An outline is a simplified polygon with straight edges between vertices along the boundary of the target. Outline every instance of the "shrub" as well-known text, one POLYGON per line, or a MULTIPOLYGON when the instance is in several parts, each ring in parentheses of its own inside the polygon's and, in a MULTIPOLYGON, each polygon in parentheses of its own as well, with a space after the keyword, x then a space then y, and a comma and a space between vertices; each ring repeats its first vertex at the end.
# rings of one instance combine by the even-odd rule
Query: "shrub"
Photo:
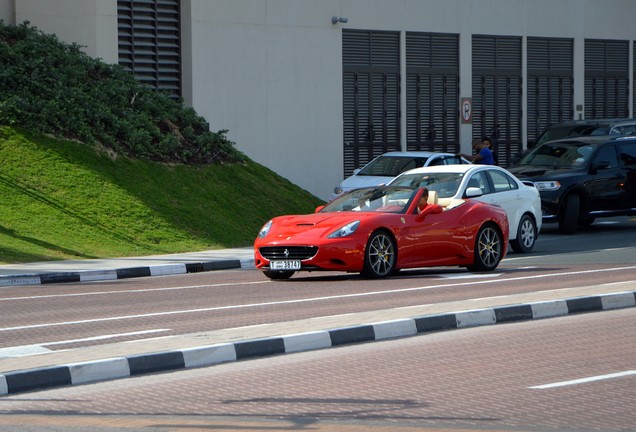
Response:
POLYGON ((190 108, 184 106, 182 100, 174 100, 166 93, 152 89, 140 83, 128 72, 118 65, 110 65, 82 53, 79 45, 62 43, 56 36, 45 34, 27 22, 16 26, 6 25, 0 19, 0 124, 18 126, 92 144, 99 143, 121 154, 136 158, 165 162, 197 164, 244 162, 247 158, 226 138, 227 129, 214 133, 209 131, 206 120, 190 108))

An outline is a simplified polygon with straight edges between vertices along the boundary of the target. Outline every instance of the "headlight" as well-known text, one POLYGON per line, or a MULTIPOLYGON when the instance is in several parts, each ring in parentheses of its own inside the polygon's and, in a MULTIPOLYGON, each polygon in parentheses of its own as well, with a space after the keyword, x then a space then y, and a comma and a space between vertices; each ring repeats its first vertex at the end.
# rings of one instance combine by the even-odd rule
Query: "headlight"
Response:
POLYGON ((553 191, 558 190, 561 186, 559 182, 557 181, 536 181, 538 182, 534 182, 536 186, 539 191, 553 191))
POLYGON ((330 239, 345 237, 354 233, 357 229, 359 227, 360 221, 354 221, 342 227, 336 231, 327 236, 327 238, 332 238, 330 239))
POLYGON ((260 238, 264 238, 268 233, 272 225, 273 220, 270 220, 262 227, 258 234, 259 239, 260 238))
POLYGON ((339 185, 335 187, 333 193, 335 195, 340 195, 343 191, 342 187, 339 185))

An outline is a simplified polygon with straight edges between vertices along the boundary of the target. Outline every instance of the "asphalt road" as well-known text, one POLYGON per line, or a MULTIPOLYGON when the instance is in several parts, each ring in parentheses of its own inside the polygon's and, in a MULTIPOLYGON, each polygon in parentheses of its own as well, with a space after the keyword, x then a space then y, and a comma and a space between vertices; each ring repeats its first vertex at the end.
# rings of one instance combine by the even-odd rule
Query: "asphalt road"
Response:
MULTIPOLYGON (((492 430, 592 430, 633 430, 634 392, 636 341, 632 335, 636 308, 538 321, 456 331, 217 366, 62 389, 35 392, 0 398, 0 424, 12 430, 71 430, 99 426, 137 430, 203 430, 217 428, 231 430, 428 430, 432 428, 492 430), (621 377, 600 379, 593 387, 582 385, 552 392, 529 391, 529 386, 622 373, 621 377)), ((326 317, 366 314, 380 317, 384 311, 449 304, 470 308, 483 299, 504 299, 519 295, 594 286, 617 287, 636 281, 636 221, 624 218, 598 222, 572 236, 556 235, 556 227, 546 226, 532 255, 510 254, 493 275, 474 275, 459 269, 433 269, 410 271, 385 281, 369 281, 354 275, 332 273, 299 275, 286 282, 270 282, 258 271, 241 270, 86 284, 5 288, 0 293, 2 313, 0 352, 38 354, 115 343, 144 344, 168 336, 243 328, 262 328, 270 324, 316 320, 326 317)), ((0 358, 0 366, 17 358, 0 358)))
POLYGON ((597 224, 573 236, 561 236, 547 225, 532 255, 510 253, 493 274, 473 274, 463 269, 441 268, 406 271, 388 280, 367 280, 355 274, 331 273, 301 273, 286 281, 270 281, 257 270, 228 271, 91 283, 78 283, 49 286, 5 287, 0 292, 0 306, 3 312, 0 327, 0 355, 45 352, 112 343, 321 317, 468 300, 549 290, 636 280, 635 221, 620 218, 618 222, 597 224))

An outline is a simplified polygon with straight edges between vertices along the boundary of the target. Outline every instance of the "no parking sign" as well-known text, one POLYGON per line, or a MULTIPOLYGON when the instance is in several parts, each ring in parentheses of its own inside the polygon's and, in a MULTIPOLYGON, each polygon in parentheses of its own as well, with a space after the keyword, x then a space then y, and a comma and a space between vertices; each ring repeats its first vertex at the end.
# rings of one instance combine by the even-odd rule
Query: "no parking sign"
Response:
POLYGON ((462 121, 460 122, 467 124, 472 122, 472 98, 463 98, 462 97, 460 106, 461 116, 462 121))

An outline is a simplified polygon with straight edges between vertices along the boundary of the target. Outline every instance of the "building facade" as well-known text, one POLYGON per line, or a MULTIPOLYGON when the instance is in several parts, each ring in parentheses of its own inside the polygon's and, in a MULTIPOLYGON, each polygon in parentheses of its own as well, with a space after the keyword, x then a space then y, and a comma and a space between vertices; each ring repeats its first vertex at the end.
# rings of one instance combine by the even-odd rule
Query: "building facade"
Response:
POLYGON ((570 119, 617 117, 630 117, 634 114, 634 43, 636 32, 630 18, 636 15, 636 2, 632 0, 0 0, 0 19, 13 25, 25 21, 66 41, 81 44, 89 55, 126 67, 144 83, 171 91, 208 120, 212 130, 229 129, 228 135, 246 155, 321 198, 327 199, 336 184, 375 156, 390 150, 431 150, 469 153, 471 139, 489 136, 495 141, 498 163, 503 165, 535 139, 547 125, 570 119))

